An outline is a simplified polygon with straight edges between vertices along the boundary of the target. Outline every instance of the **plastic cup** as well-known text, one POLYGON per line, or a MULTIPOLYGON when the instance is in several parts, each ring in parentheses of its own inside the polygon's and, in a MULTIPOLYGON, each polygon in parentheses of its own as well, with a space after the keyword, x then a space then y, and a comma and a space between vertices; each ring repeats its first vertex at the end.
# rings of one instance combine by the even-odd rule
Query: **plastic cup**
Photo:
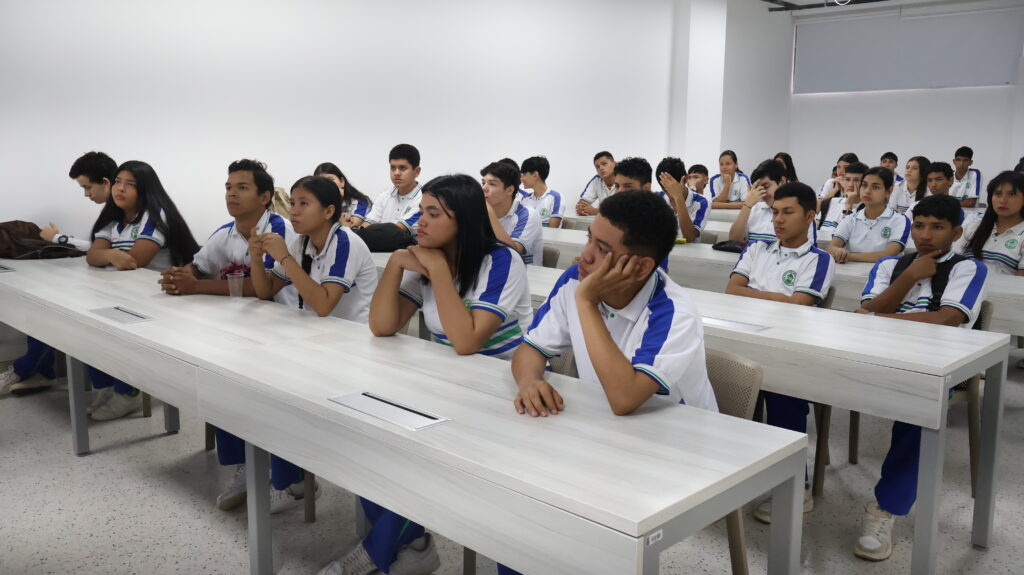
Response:
POLYGON ((229 290, 229 295, 232 297, 243 297, 243 291, 244 273, 238 272, 234 273, 228 273, 227 278, 229 290))

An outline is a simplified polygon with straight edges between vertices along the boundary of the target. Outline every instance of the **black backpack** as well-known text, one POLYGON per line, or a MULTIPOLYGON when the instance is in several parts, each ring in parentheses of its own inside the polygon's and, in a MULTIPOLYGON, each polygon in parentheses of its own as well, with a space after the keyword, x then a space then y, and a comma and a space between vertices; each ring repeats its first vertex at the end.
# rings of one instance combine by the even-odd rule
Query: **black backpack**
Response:
MULTIPOLYGON (((935 274, 931 277, 931 283, 932 295, 928 307, 928 311, 939 311, 943 293, 947 286, 951 271, 956 264, 971 258, 956 253, 951 258, 943 262, 938 263, 935 274)), ((896 280, 902 272, 906 270, 918 254, 915 252, 901 257, 894 268, 890 280, 890 284, 896 280)), ((974 324, 973 329, 979 329, 980 317, 974 324)))

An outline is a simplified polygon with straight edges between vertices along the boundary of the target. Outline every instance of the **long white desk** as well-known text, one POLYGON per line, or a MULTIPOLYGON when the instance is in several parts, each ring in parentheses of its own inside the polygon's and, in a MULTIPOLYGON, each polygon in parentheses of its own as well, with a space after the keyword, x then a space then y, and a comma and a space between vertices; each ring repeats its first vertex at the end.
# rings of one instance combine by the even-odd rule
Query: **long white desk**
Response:
MULTIPOLYGON (((0 275, 0 320, 79 357, 163 398, 176 393, 179 404, 195 406, 200 417, 247 440, 251 571, 271 572, 267 460, 268 450, 521 571, 532 573, 657 573, 659 552, 769 489, 775 499, 768 572, 782 574, 798 571, 803 468, 806 457, 806 436, 680 405, 652 403, 628 418, 612 416, 600 387, 553 375, 569 409, 557 417, 534 419, 514 413, 511 402, 516 390, 507 362, 481 356, 459 357, 431 343, 408 337, 373 338, 365 326, 309 314, 253 299, 200 296, 177 298, 159 293, 156 273, 145 270, 113 273, 88 269, 80 259, 40 262, 0 262, 16 269, 0 275), (449 420, 417 432, 330 402, 329 396, 367 391, 449 420), (88 311, 113 304, 151 318, 146 322, 123 324, 88 311)), ((72 376, 68 389, 81 387, 81 373, 72 376)))
MULTIPOLYGON (((847 312, 751 299, 695 289, 689 292, 704 319, 705 342, 709 347, 736 352, 761 364, 764 369, 763 389, 881 417, 909 423, 923 427, 913 558, 913 573, 934 573, 937 533, 949 388, 977 373, 987 373, 982 419, 982 448, 980 477, 984 474, 985 489, 977 489, 972 540, 977 547, 987 547, 993 523, 996 453, 1002 414, 1002 389, 1009 349, 1009 335, 866 316, 847 312)), ((563 271, 527 265, 531 295, 536 306, 546 298, 563 271)), ((388 254, 373 254, 379 269, 386 265, 388 254)))

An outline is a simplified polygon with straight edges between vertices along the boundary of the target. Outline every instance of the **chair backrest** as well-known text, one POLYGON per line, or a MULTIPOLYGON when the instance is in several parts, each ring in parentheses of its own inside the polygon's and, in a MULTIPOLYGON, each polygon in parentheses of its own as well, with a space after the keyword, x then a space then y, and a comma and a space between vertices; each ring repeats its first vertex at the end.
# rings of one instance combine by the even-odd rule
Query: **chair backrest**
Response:
POLYGON ((981 305, 978 318, 974 327, 979 330, 988 331, 990 328, 993 312, 993 307, 990 301, 984 300, 981 305))
POLYGON ((835 297, 836 289, 832 285, 826 293, 824 298, 819 302, 818 307, 829 309, 831 309, 835 297))
POLYGON ((544 246, 542 263, 543 267, 550 268, 555 268, 558 262, 560 255, 560 250, 557 248, 549 246, 544 246))
POLYGON ((565 229, 584 230, 588 230, 591 220, 583 219, 579 219, 569 220, 567 219, 563 221, 562 227, 565 229))
POLYGON ((706 364, 710 382, 716 397, 720 413, 746 419, 752 418, 763 378, 763 371, 760 365, 750 360, 728 352, 706 348, 706 364))
POLYGON ((549 363, 554 373, 571 377, 578 378, 578 373, 572 349, 570 347, 560 355, 550 359, 549 363))
POLYGON ((718 239, 718 233, 705 230, 701 232, 699 239, 699 243, 712 244, 717 243, 718 239))

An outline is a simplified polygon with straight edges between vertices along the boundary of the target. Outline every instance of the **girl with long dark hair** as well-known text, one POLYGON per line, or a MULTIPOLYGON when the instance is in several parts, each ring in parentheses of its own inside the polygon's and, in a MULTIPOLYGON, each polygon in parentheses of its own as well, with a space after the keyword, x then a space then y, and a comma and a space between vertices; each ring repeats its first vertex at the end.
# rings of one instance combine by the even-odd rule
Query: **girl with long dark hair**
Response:
POLYGON ((987 187, 988 207, 980 220, 976 219, 964 226, 964 232, 953 248, 956 252, 982 260, 993 273, 1024 276, 1024 174, 1018 172, 1004 171, 990 181, 987 187))
POLYGON ((340 221, 344 226, 358 226, 363 223, 373 204, 372 200, 355 187, 335 164, 327 162, 318 165, 312 175, 325 177, 337 185, 344 199, 343 214, 340 221))

